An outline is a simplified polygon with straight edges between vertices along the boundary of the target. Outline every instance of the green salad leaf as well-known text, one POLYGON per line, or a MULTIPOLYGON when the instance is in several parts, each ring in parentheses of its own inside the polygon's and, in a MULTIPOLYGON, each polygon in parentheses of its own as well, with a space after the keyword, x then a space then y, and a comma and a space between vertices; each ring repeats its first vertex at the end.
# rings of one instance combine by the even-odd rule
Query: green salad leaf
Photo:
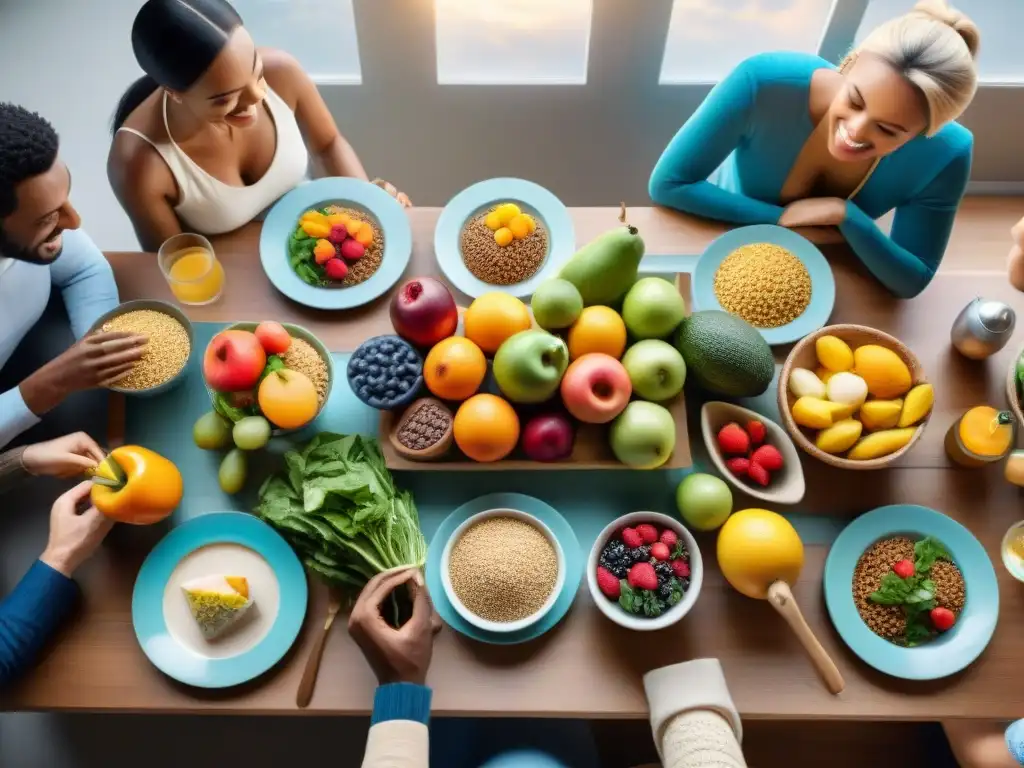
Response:
POLYGON ((914 547, 915 557, 915 570, 917 574, 926 574, 930 571, 936 560, 941 559, 952 561, 952 557, 943 544, 933 537, 925 537, 916 542, 914 547))
POLYGON ((255 413, 254 409, 241 408, 231 404, 226 394, 217 392, 212 394, 212 404, 215 411, 233 423, 242 419, 255 413))
POLYGON ((269 355, 263 371, 260 376, 261 383, 267 376, 276 371, 284 369, 286 367, 282 359, 276 355, 269 355))
POLYGON ((283 471, 268 478, 260 489, 256 515, 276 529, 294 548, 308 568, 332 585, 360 588, 377 573, 406 566, 422 567, 425 563, 427 550, 413 498, 409 492, 397 489, 376 440, 355 435, 320 433, 303 448, 285 453, 283 471))

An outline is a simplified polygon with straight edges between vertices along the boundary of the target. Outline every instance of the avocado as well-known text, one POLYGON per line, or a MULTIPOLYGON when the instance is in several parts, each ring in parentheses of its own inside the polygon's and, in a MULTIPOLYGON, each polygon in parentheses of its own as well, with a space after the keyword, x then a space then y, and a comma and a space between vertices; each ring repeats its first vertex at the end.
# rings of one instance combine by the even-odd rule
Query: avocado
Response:
POLYGON ((676 345, 683 356, 689 373, 700 387, 712 393, 729 397, 751 397, 761 394, 767 390, 775 374, 774 358, 770 347, 758 331, 740 318, 719 310, 707 310, 694 313, 683 321, 676 336, 676 345))
POLYGON ((636 281, 639 265, 644 253, 644 244, 635 226, 620 226, 599 236, 576 252, 562 268, 558 276, 576 286, 582 296, 585 306, 601 305, 616 306, 636 281))

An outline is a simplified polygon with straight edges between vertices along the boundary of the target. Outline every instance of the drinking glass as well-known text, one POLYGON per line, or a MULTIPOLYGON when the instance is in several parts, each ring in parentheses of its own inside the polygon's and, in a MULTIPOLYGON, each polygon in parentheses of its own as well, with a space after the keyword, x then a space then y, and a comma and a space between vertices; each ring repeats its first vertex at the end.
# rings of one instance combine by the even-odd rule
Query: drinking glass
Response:
POLYGON ((1020 521, 1009 528, 1003 539, 1001 545, 1001 555, 1004 566, 1015 579, 1024 582, 1024 521, 1020 521))
POLYGON ((214 302, 220 297, 225 280, 223 267, 216 257, 209 241, 201 235, 190 233, 181 233, 166 240, 159 249, 158 262, 173 294, 180 304, 203 305, 214 302))

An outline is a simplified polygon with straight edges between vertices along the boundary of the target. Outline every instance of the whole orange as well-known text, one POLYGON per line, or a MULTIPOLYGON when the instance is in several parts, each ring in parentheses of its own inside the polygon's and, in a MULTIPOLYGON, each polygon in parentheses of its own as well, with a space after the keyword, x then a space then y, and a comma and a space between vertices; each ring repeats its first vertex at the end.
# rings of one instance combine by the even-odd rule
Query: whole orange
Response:
POLYGON ((520 430, 519 418, 513 408, 506 400, 492 394, 477 394, 464 401, 455 414, 453 425, 453 436, 458 447, 468 457, 479 462, 490 462, 502 459, 514 449, 518 441, 520 430))
POLYGON ((296 429, 310 422, 316 416, 319 405, 318 395, 314 385, 306 375, 296 370, 288 369, 280 369, 267 375, 259 386, 258 393, 258 405, 264 417, 277 427, 284 429, 296 429))
POLYGON ((529 310, 521 300, 508 294, 500 292, 491 292, 482 295, 475 299, 466 311, 464 317, 464 328, 465 336, 474 342, 487 354, 493 355, 505 340, 516 333, 531 328, 532 322, 529 310))
POLYGON ((627 332, 623 319, 617 312, 609 307, 597 305, 584 308, 577 320, 568 331, 567 342, 571 359, 575 360, 583 355, 591 353, 603 353, 618 359, 622 356, 626 348, 627 332))
POLYGON ((424 363, 423 374, 427 388, 436 396, 445 400, 464 400, 475 393, 483 382, 487 369, 486 358, 480 347, 468 338, 452 336, 437 343, 429 352, 424 363))

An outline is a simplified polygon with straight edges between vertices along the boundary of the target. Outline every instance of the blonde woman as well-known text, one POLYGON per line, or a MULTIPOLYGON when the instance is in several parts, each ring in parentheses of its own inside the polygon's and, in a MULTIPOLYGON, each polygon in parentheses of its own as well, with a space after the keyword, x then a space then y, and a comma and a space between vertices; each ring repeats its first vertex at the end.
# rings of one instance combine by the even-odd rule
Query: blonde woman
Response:
POLYGON ((675 136, 656 165, 649 184, 654 202, 701 216, 741 224, 777 223, 783 226, 837 226, 867 269, 897 297, 914 297, 926 287, 939 266, 970 171, 973 139, 969 131, 954 122, 973 100, 977 82, 975 59, 980 41, 977 26, 942 0, 921 0, 910 13, 883 24, 868 35, 837 69, 815 55, 792 53, 761 54, 746 60, 718 85, 675 136), (890 235, 877 228, 874 220, 894 209, 896 213, 890 235))

